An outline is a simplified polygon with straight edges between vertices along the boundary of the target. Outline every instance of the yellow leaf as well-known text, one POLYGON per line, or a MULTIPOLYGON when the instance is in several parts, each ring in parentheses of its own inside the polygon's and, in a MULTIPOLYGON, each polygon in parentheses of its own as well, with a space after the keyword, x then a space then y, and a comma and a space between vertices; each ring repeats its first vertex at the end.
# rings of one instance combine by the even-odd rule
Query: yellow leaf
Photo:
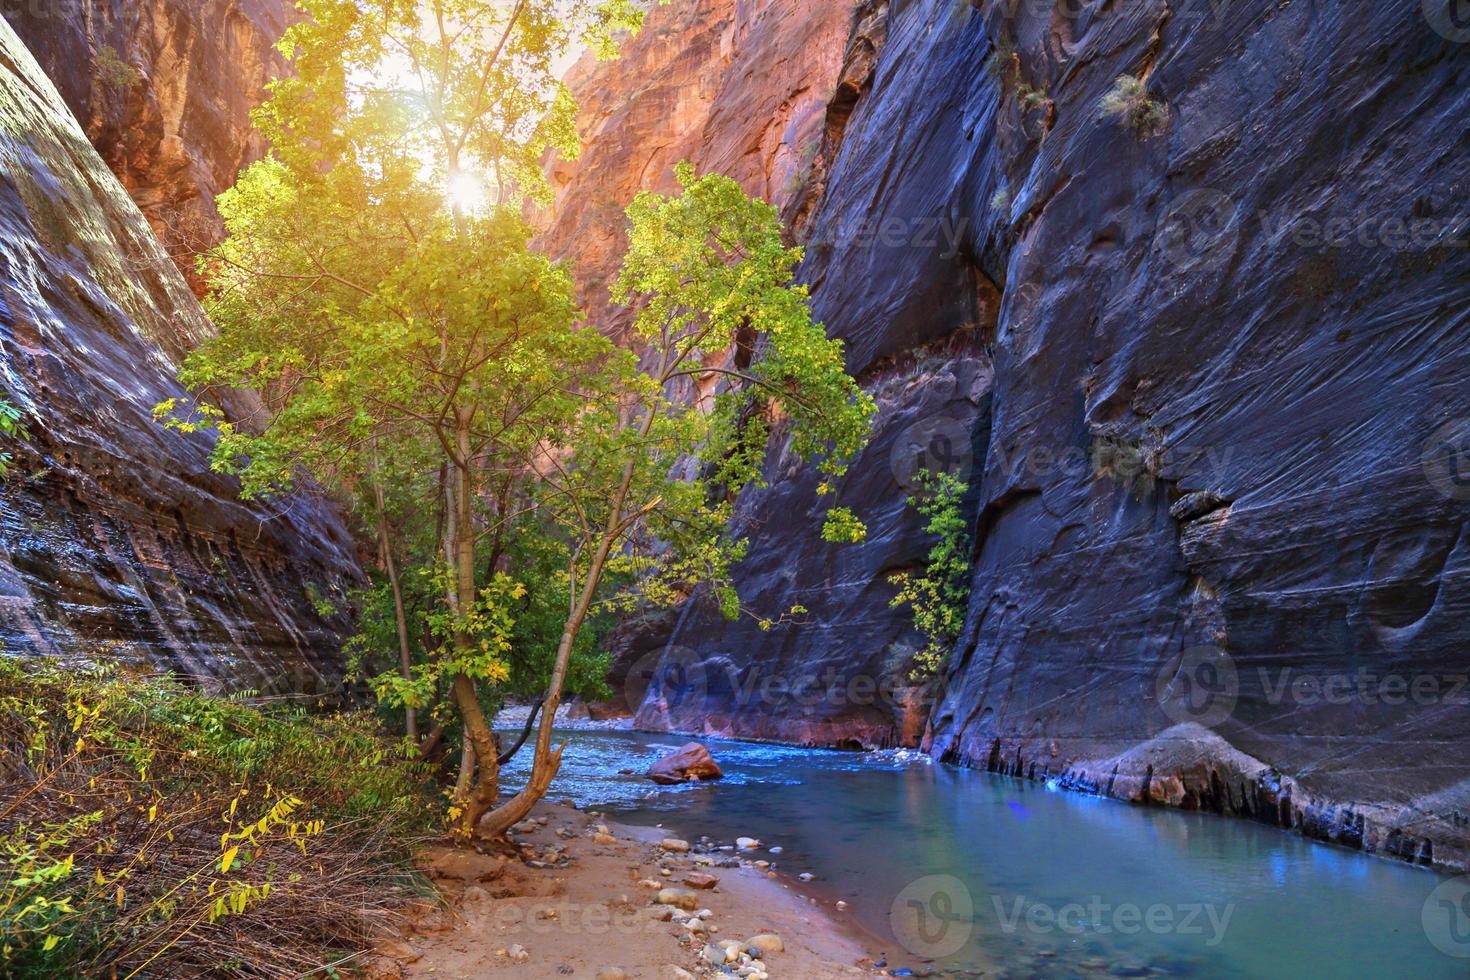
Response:
POLYGON ((155 821, 158 807, 156 803, 149 807, 148 815, 148 819, 150 823, 155 821))
POLYGON ((125 901, 125 890, 123 886, 119 885, 116 890, 115 896, 117 905, 120 909, 124 907, 125 901))
POLYGON ((59 937, 53 935, 47 937, 43 944, 43 951, 49 951, 55 948, 59 942, 59 937))
POLYGON ((239 851, 239 844, 232 847, 224 853, 221 863, 220 869, 221 873, 228 873, 239 851))

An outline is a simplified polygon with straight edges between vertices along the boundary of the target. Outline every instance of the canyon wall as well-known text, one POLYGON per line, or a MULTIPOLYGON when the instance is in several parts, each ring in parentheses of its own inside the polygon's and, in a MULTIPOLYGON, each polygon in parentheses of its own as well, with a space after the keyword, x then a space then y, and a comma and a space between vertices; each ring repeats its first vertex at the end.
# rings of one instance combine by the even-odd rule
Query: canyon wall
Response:
MULTIPOLYGON (((728 77, 724 48, 652 35, 662 59, 646 73, 633 56, 582 85, 585 119, 620 120, 590 140, 626 146, 627 168, 571 180, 561 200, 619 203, 629 187, 650 185, 633 147, 673 147, 662 108, 680 73, 720 75, 692 157, 711 170, 737 161, 749 190, 777 159, 752 134, 765 122, 720 106, 784 105, 789 81, 841 52, 840 85, 824 119, 814 195, 782 202, 809 251, 802 271, 816 310, 883 407, 873 442, 838 494, 871 528, 867 544, 837 549, 820 541, 815 479, 773 452, 771 489, 742 501, 740 522, 753 541, 740 584, 756 614, 777 615, 796 601, 810 609, 803 624, 763 633, 751 619, 729 624, 699 601, 635 631, 620 653, 650 688, 629 682, 640 724, 835 745, 922 744, 941 758, 1133 800, 1247 815, 1335 842, 1453 868, 1470 864, 1469 556, 1466 452, 1470 439, 1470 35, 1439 0, 1330 4, 906 0, 881 12, 864 3, 821 52, 757 30, 742 36, 737 57, 759 64, 759 49, 790 51, 780 71, 728 77), (905 657, 917 642, 905 613, 890 608, 889 574, 919 567, 930 544, 904 501, 916 467, 961 474, 970 487, 974 559, 967 621, 940 684, 907 688, 905 657), (728 137, 744 154, 701 156, 728 137)), ((750 24, 779 23, 794 3, 738 4, 750 24)), ((662 23, 708 27, 670 8, 662 23)))
POLYGON ((298 691, 333 693, 341 673, 342 598, 361 577, 353 545, 332 507, 308 496, 259 504, 242 504, 234 481, 210 472, 210 437, 167 432, 151 418, 155 404, 184 395, 174 379, 176 357, 208 334, 208 320, 148 223, 90 143, 60 94, 9 26, 0 23, 0 385, 23 414, 30 441, 6 443, 14 458, 0 490, 0 638, 5 653, 92 659, 181 672, 213 687, 268 687, 284 681, 298 691))
POLYGON ((2 0, 0 8, 60 92, 95 147, 131 195, 197 294, 203 289, 194 269, 194 253, 218 242, 224 231, 213 202, 219 193, 233 184, 239 172, 263 153, 264 145, 251 126, 249 112, 262 101, 266 83, 285 67, 275 45, 297 13, 292 0, 2 0))

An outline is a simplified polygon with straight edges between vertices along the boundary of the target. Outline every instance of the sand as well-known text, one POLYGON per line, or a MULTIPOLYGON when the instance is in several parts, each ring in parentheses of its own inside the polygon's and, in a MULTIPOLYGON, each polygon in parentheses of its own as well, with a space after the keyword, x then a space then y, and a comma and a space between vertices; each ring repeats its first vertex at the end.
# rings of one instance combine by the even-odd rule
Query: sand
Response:
POLYGON ((441 890, 443 904, 424 902, 408 910, 393 937, 385 938, 366 972, 373 977, 506 978, 598 977, 600 971, 648 980, 677 980, 717 972, 701 958, 706 945, 771 933, 780 937, 785 951, 766 953, 759 962, 773 980, 822 980, 873 975, 871 942, 835 910, 823 909, 760 869, 700 867, 698 855, 671 853, 660 848, 659 841, 674 834, 654 828, 624 826, 560 805, 543 803, 530 819, 545 822, 533 831, 516 835, 522 851, 435 847, 420 854, 420 863, 441 890), (698 936, 677 921, 661 921, 671 910, 655 903, 659 888, 687 888, 697 896, 697 912, 707 910, 706 935, 698 936), (543 858, 556 847, 571 861, 565 867, 533 867, 524 862, 527 855, 543 858), (690 888, 683 879, 695 871, 717 876, 718 884, 711 890, 690 888), (670 877, 660 875, 660 858, 670 865, 670 877))

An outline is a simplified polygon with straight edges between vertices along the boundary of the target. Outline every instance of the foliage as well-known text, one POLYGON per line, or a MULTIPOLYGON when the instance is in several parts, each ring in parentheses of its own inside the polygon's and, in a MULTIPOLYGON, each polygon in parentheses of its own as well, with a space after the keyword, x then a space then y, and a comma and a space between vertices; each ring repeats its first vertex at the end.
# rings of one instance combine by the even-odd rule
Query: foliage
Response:
POLYGON ((0 974, 18 977, 232 975, 292 975, 318 967, 331 947, 363 942, 375 915, 416 884, 406 866, 407 846, 423 811, 419 769, 359 717, 313 717, 206 696, 164 681, 126 680, 111 675, 0 660, 0 769, 11 775, 0 790, 0 974))
MULTIPOLYGON (((785 247, 779 215, 768 203, 748 198, 733 180, 717 175, 700 176, 685 162, 676 168, 678 194, 641 193, 628 208, 629 246, 610 296, 633 314, 631 332, 643 356, 609 358, 566 442, 539 462, 541 508, 571 543, 569 607, 528 786, 488 818, 495 833, 525 816, 546 791, 560 764, 560 750, 552 748, 552 721, 574 644, 587 617, 600 603, 609 571, 630 581, 612 603, 619 608, 676 603, 703 589, 730 619, 743 612, 731 571, 746 552, 746 541, 730 530, 735 498, 744 488, 762 486, 769 441, 779 426, 785 458, 814 461, 818 470, 835 481, 867 442, 876 404, 845 371, 843 348, 811 316, 805 288, 791 285, 802 250, 785 247), (712 399, 692 395, 710 382, 719 383, 712 399)), ((827 510, 824 533, 830 540, 859 540, 864 530, 850 509, 834 506, 827 510)))
MULTIPOLYGON (((526 588, 502 572, 496 572, 471 603, 456 611, 440 605, 423 617, 428 634, 437 641, 436 648, 440 654, 415 665, 410 678, 405 679, 395 671, 384 672, 371 680, 375 695, 386 704, 424 709, 434 706, 438 694, 449 680, 459 675, 487 682, 492 688, 502 686, 511 677, 507 661, 514 629, 516 604, 526 596, 526 588), (467 637, 469 646, 458 645, 452 641, 467 637)), ((442 594, 449 586, 453 574, 447 568, 419 569, 419 575, 430 579, 428 591, 442 594)))
POLYGON ((1102 118, 1111 117, 1132 128, 1142 136, 1159 135, 1168 123, 1168 110, 1165 105, 1150 98, 1146 81, 1132 75, 1123 75, 1116 79, 1114 86, 1101 100, 1099 107, 1102 118))
POLYGON ((967 488, 964 481, 949 473, 924 470, 915 477, 919 491, 909 501, 927 521, 926 532, 939 538, 930 551, 922 574, 901 573, 889 579, 899 589, 890 604, 893 609, 909 605, 913 612, 915 625, 927 640, 926 647, 914 656, 913 680, 920 680, 939 675, 963 627, 969 594, 970 536, 961 504, 967 488))
MULTIPOLYGON (((611 296, 635 312, 633 331, 647 351, 642 369, 603 376, 619 397, 593 402, 574 433, 571 457, 576 464, 550 481, 547 508, 576 539, 596 539, 608 527, 624 550, 619 566, 635 580, 627 597, 660 605, 679 600, 696 584, 710 586, 727 616, 739 615, 729 569, 745 555, 745 543, 727 533, 735 496, 743 488, 765 486, 763 471, 770 434, 779 423, 794 459, 814 459, 820 472, 836 478, 865 444, 876 405, 845 371, 842 346, 811 318, 805 287, 790 284, 802 250, 785 246, 778 214, 769 204, 748 198, 734 181, 718 175, 697 176, 689 164, 677 168, 678 196, 642 193, 629 208, 629 248, 611 296), (727 382, 709 405, 687 398, 687 382, 711 378, 727 382), (751 363, 743 368, 721 366, 728 351, 743 344, 752 349, 751 363), (608 510, 625 484, 623 507, 608 510)), ((823 531, 834 540, 862 540, 862 525, 845 507, 831 507, 823 531)))
POLYGON ((1018 100, 1023 110, 1030 110, 1042 108, 1051 104, 1051 100, 1044 85, 1038 89, 1023 82, 1017 85, 1018 100))
MULTIPOLYGON (((28 437, 22 422, 24 414, 6 398, 0 396, 0 436, 7 440, 22 440, 28 437)), ((13 453, 0 451, 0 481, 7 477, 13 458, 13 453)))
POLYGON ((127 62, 113 46, 103 45, 98 50, 96 58, 96 70, 99 78, 106 87, 131 89, 143 80, 143 74, 135 67, 127 62))
MULTIPOLYGON (((511 674, 505 686, 506 693, 525 698, 538 698, 544 693, 554 665, 558 645, 566 619, 571 588, 565 544, 545 528, 528 522, 515 529, 507 548, 508 564, 526 584, 525 595, 517 607, 509 657, 511 674)), ((579 633, 572 651, 566 686, 568 692, 592 701, 612 696, 605 679, 612 663, 602 644, 615 623, 610 607, 605 605, 594 610, 587 625, 579 633)), ((622 582, 614 577, 612 586, 615 590, 622 582)))
POLYGON ((1009 188, 1003 187, 995 192, 990 202, 992 209, 1002 212, 1008 212, 1011 205, 1011 196, 1009 188))

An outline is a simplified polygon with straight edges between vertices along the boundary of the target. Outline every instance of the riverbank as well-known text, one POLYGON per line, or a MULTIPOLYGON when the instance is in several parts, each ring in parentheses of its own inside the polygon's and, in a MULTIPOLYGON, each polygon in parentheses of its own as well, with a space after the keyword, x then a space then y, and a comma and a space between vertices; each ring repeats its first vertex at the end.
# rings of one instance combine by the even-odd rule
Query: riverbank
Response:
POLYGON ((502 975, 530 980, 566 976, 676 980, 717 972, 714 960, 728 961, 738 976, 824 980, 872 975, 874 951, 863 934, 754 865, 754 853, 743 860, 728 852, 701 854, 658 827, 627 826, 559 804, 543 803, 513 836, 513 845, 492 850, 430 848, 419 855, 420 865, 440 891, 441 904, 425 902, 409 908, 367 969, 369 977, 473 978, 502 975))

